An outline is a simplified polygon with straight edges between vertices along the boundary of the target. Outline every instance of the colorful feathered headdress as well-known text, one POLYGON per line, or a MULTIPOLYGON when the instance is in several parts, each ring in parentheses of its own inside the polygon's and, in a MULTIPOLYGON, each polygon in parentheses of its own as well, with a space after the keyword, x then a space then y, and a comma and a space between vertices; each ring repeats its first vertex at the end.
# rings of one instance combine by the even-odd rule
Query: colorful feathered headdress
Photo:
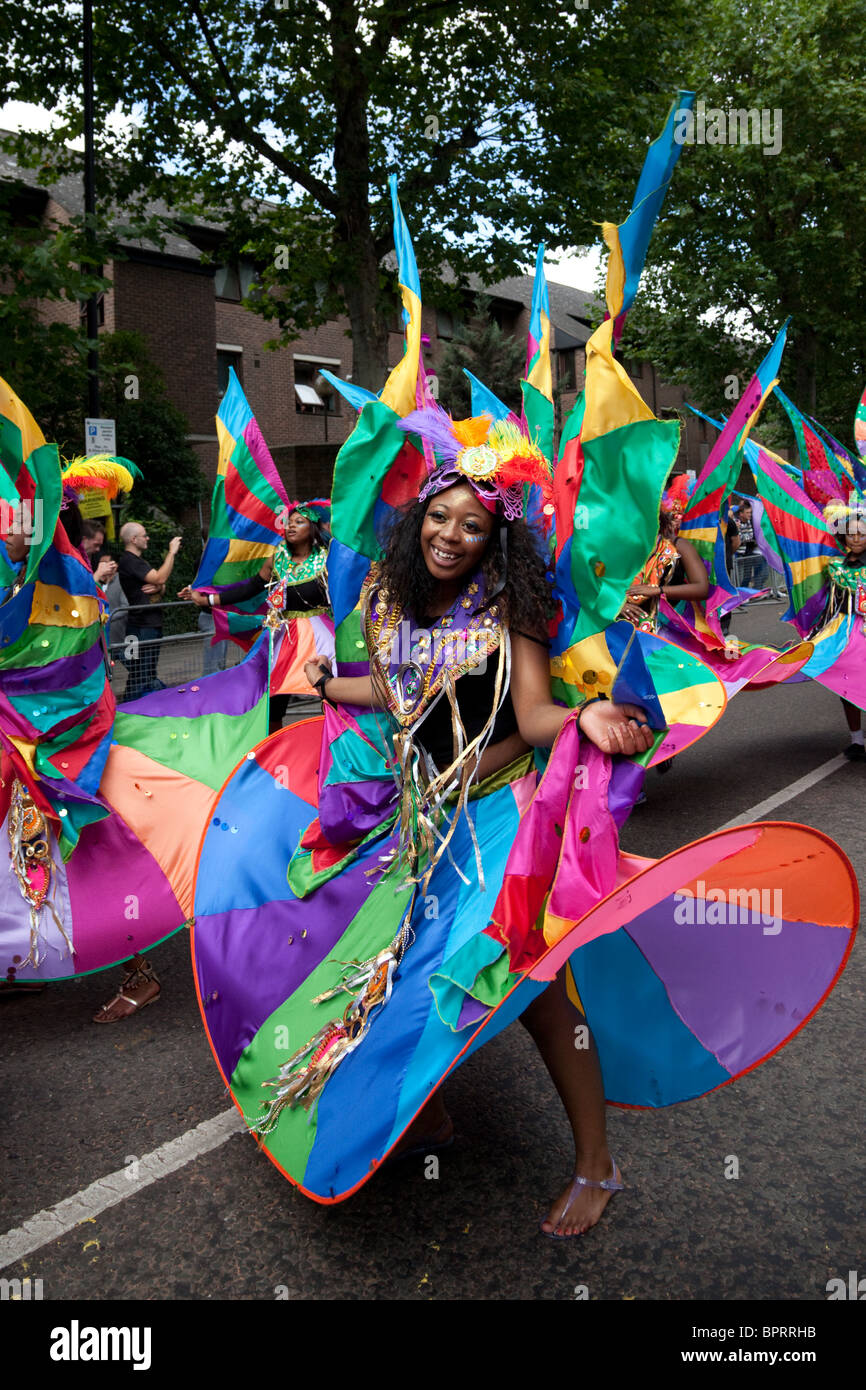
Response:
POLYGON ((331 502, 329 498, 319 498, 305 501, 298 501, 293 504, 284 512, 285 520, 293 513, 297 512, 306 519, 321 526, 329 527, 331 515, 331 502))
POLYGON ((65 463, 61 469, 64 497, 69 501, 74 501, 81 492, 92 490, 101 490, 108 500, 113 500, 119 492, 131 492, 135 479, 141 477, 140 471, 134 463, 127 459, 107 454, 98 454, 87 457, 77 457, 65 463))
POLYGON ((669 486, 663 494, 661 510, 677 517, 682 517, 688 505, 690 488, 687 475, 683 473, 675 476, 671 481, 669 486))
POLYGON ((442 407, 432 406, 413 412, 397 423, 400 429, 419 436, 434 454, 435 464, 419 494, 419 501, 462 482, 468 483, 489 512, 500 511, 509 521, 523 516, 523 485, 538 485, 542 493, 542 511, 553 510, 552 471, 548 459, 529 436, 515 415, 495 422, 489 413, 456 422, 442 407))

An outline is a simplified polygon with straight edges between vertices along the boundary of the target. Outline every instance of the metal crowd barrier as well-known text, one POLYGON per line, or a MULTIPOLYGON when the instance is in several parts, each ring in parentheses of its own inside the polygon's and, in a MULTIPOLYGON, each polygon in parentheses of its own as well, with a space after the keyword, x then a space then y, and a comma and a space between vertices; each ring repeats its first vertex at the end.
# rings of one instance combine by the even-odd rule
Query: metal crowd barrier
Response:
MULTIPOLYGON (((201 630, 164 634, 152 639, 126 633, 127 624, 131 621, 135 626, 137 614, 153 610, 151 605, 136 605, 112 610, 108 632, 109 654, 112 666, 111 686, 118 702, 137 698, 153 685, 154 678, 165 687, 175 686, 218 670, 233 666, 243 659, 243 651, 233 642, 225 641, 211 646, 212 632, 201 630)), ((199 611, 186 601, 160 602, 159 609, 186 609, 197 621, 199 611)))
POLYGON ((758 587, 770 589, 769 595, 757 602, 786 602, 788 597, 784 575, 779 574, 763 562, 768 572, 768 576, 760 586, 754 585, 753 580, 756 569, 760 572, 760 565, 754 556, 740 556, 734 553, 731 580, 736 587, 758 587))

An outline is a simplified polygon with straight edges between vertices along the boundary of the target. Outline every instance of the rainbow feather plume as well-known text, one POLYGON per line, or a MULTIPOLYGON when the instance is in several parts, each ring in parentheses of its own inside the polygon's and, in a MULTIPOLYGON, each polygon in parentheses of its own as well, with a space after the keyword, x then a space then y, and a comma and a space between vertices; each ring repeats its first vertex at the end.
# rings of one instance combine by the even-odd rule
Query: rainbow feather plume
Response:
POLYGON ((140 470, 130 460, 107 454, 97 454, 92 456, 74 458, 62 468, 62 484, 76 490, 102 490, 112 501, 121 492, 131 492, 136 477, 141 477, 140 470))

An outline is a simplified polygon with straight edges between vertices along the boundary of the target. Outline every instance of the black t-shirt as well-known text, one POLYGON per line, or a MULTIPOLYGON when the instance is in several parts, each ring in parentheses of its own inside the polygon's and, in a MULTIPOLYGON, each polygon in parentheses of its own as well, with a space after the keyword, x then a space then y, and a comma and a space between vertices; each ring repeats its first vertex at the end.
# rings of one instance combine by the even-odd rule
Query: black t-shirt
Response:
MULTIPOLYGON (((485 665, 464 673, 455 683, 455 696, 467 744, 480 734, 490 716, 494 701, 499 660, 499 649, 488 655, 485 665)), ((417 741, 429 754, 437 768, 444 771, 453 761, 453 740, 451 706, 447 696, 443 694, 427 715, 417 732, 417 741)), ((495 719, 488 746, 498 743, 518 731, 518 725, 509 689, 495 719)), ((419 627, 432 629, 438 621, 437 617, 419 620, 419 627)), ((529 638, 546 647, 546 643, 535 637, 529 638)))
POLYGON ((154 567, 150 562, 126 549, 118 559, 118 575, 124 593, 132 611, 129 615, 128 624, 132 626, 162 628, 162 609, 159 603, 151 602, 157 596, 141 592, 148 574, 154 567), (138 609, 137 605, 148 605, 138 609))
POLYGON ((725 537, 725 562, 729 577, 731 573, 733 553, 732 545, 733 539, 739 536, 739 527, 732 517, 728 519, 725 537))

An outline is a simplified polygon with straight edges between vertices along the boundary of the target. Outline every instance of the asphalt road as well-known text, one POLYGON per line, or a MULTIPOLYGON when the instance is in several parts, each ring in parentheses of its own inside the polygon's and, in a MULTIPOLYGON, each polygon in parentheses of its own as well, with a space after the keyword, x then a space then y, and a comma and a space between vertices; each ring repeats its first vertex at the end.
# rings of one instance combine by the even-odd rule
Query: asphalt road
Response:
MULTIPOLYGON (((241 1134, 1 1271, 5 1277, 40 1278, 45 1299, 246 1300, 301 1299, 572 1300, 582 1285, 594 1300, 825 1300, 828 1280, 866 1269, 863 1205, 864 1112, 862 1070, 864 951, 857 944, 842 979, 817 1017, 779 1054, 738 1083, 687 1105, 654 1112, 609 1109, 610 1142, 628 1183, 589 1238, 559 1243, 540 1236, 537 1221, 570 1172, 569 1130, 544 1068, 522 1028, 515 1025, 469 1060, 446 1086, 458 1138, 431 1179, 418 1158, 378 1176, 352 1200, 324 1209, 301 1197, 241 1134)), ((118 971, 49 987, 41 996, 0 1002, 3 1127, 0 1233, 226 1110, 229 1104, 200 1024, 190 970, 188 933, 183 932, 151 953, 164 985, 159 1003, 123 1025, 97 1028, 89 1020, 120 978, 118 971)), ((812 683, 737 697, 715 730, 679 758, 669 776, 649 775, 647 805, 637 808, 623 836, 625 849, 657 856, 712 830, 839 754, 848 740, 838 699, 812 683)), ((866 765, 846 765, 775 812, 775 818, 814 824, 840 842, 861 878, 866 868, 863 829, 866 765)), ((786 641, 777 606, 760 605, 734 624, 742 637, 786 641)))

